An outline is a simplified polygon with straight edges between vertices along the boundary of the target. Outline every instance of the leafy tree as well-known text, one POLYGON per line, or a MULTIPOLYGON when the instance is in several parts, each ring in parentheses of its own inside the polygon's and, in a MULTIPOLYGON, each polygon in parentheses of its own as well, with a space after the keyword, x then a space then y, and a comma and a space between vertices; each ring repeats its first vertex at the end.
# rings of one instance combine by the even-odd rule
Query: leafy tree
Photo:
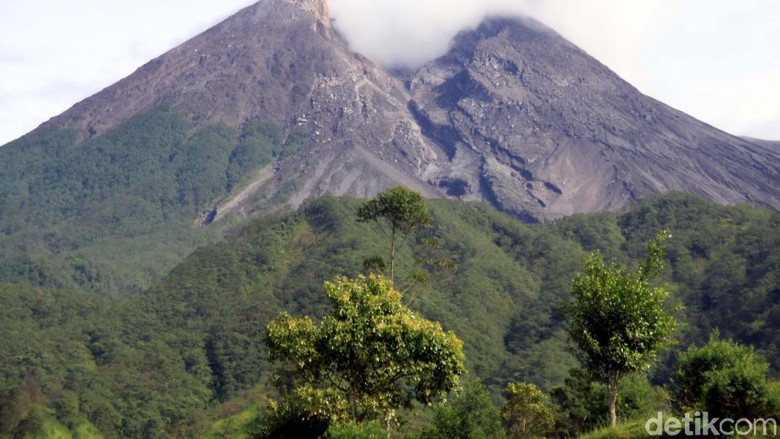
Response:
POLYGON ((716 331, 705 346, 701 347, 692 346, 680 356, 674 376, 673 399, 676 407, 681 410, 692 410, 707 411, 713 416, 738 418, 766 416, 770 412, 769 393, 769 384, 767 380, 768 363, 754 352, 753 348, 741 345, 729 340, 720 340, 716 331))
POLYGON ((488 391, 478 382, 473 382, 466 386, 462 393, 453 400, 439 405, 436 410, 432 424, 424 428, 418 439, 499 439, 505 437, 504 431, 501 425, 500 412, 492 403, 488 391))
POLYGON ((379 194, 374 198, 363 203, 357 210, 357 217, 359 222, 375 222, 381 224, 385 223, 389 227, 389 231, 383 229, 389 236, 390 241, 389 260, 390 280, 394 281, 394 267, 397 249, 396 241, 399 235, 406 235, 419 227, 431 223, 431 218, 425 206, 424 201, 421 195, 402 186, 395 186, 379 194))
POLYGON ((521 383, 510 383, 506 388, 507 400, 502 410, 502 418, 509 436, 514 439, 521 438, 542 437, 552 429, 554 422, 553 410, 545 394, 533 384, 520 382, 521 383))
POLYGON ((359 421, 383 417, 389 421, 395 410, 415 400, 426 403, 444 395, 457 384, 464 369, 463 365, 462 342, 452 333, 444 332, 439 325, 422 318, 401 303, 401 293, 393 290, 391 281, 374 275, 350 279, 343 277, 325 283, 325 289, 332 306, 331 312, 318 324, 308 317, 294 318, 285 312, 281 314, 268 325, 267 344, 274 359, 286 361, 299 381, 294 387, 298 395, 305 395, 312 404, 310 410, 359 421), (318 396, 322 391, 333 397, 329 399, 318 396), (346 412, 339 415, 336 406, 345 408, 346 412))
POLYGON ((575 300, 567 305, 568 332, 588 368, 606 384, 610 424, 615 427, 617 421, 616 406, 620 381, 625 374, 646 369, 652 364, 658 351, 667 344, 677 322, 665 307, 669 293, 661 287, 651 287, 648 282, 661 273, 664 266, 663 240, 669 236, 668 231, 662 231, 648 245, 648 255, 635 271, 631 271, 624 265, 606 264, 598 251, 592 253, 585 262, 585 274, 577 274, 572 283, 572 294, 575 300))

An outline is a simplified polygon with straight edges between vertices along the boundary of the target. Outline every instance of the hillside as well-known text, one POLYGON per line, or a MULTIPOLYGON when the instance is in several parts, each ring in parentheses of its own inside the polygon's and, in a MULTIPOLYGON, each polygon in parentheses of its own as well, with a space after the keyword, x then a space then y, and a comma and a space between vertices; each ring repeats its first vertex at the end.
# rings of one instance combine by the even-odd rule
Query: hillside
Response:
POLYGON ((308 198, 325 194, 366 197, 395 184, 403 184, 429 197, 482 201, 532 223, 581 212, 620 211, 638 199, 672 190, 694 193, 721 204, 747 203, 774 209, 780 207, 780 153, 774 148, 728 135, 649 98, 551 30, 530 19, 494 17, 456 37, 448 54, 404 76, 391 74, 350 49, 329 19, 324 0, 262 0, 139 68, 135 73, 76 105, 20 139, 0 148, 0 279, 107 292, 136 292, 148 288, 198 246, 214 241, 255 215, 302 205, 308 198))
MULTIPOLYGON (((142 293, 113 299, 91 293, 13 285, 0 287, 0 312, 5 323, 0 329, 0 370, 0 405, 3 411, 0 435, 57 425, 63 430, 98 429, 107 437, 168 436, 173 427, 202 432, 209 420, 200 411, 242 395, 234 404, 257 403, 273 392, 265 378, 272 369, 262 342, 265 324, 282 309, 297 315, 322 315, 326 305, 321 283, 337 274, 359 274, 364 258, 386 252, 382 235, 371 225, 356 223, 354 214, 358 201, 351 198, 324 198, 307 202, 300 210, 259 218, 225 240, 198 249, 156 286, 142 293), (242 392, 254 387, 250 397, 242 392)), ((452 201, 428 201, 435 222, 403 246, 399 266, 399 286, 403 286, 414 256, 450 257, 458 265, 454 271, 433 272, 433 283, 412 288, 405 296, 415 296, 412 307, 462 337, 469 370, 496 391, 509 380, 528 380, 548 389, 560 384, 576 361, 570 356, 557 307, 567 298, 570 281, 588 252, 597 249, 616 260, 635 260, 641 257, 644 242, 661 227, 669 227, 674 235, 666 250, 670 266, 665 275, 675 298, 686 305, 680 348, 707 339, 712 328, 720 328, 722 335, 754 346, 770 360, 775 375, 780 371, 778 286, 780 255, 779 214, 750 206, 722 207, 689 195, 675 193, 642 202, 625 214, 600 213, 574 216, 545 224, 527 224, 483 204, 452 201), (436 251, 413 243, 434 235, 444 244, 436 251)), ((673 357, 655 371, 656 381, 664 383, 673 357)))

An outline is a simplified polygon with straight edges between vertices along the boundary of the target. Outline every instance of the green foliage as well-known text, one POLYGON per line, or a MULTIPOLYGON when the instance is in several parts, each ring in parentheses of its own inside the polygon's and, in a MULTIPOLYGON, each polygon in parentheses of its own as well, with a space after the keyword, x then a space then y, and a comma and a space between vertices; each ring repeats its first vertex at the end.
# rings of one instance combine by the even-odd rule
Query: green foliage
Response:
POLYGON ((324 438, 331 439, 383 439, 387 438, 387 432, 377 421, 372 422, 362 423, 353 422, 335 423, 329 426, 324 438))
POLYGON ((668 312, 666 303, 669 293, 660 287, 650 288, 649 281, 661 273, 664 264, 662 243, 669 233, 663 230, 648 246, 648 255, 633 273, 626 266, 606 265, 599 252, 595 252, 585 261, 585 275, 577 274, 572 283, 572 294, 575 300, 569 303, 567 317, 569 334, 582 356, 586 367, 606 383, 611 425, 616 425, 616 404, 620 379, 626 374, 647 369, 652 364, 658 351, 666 345, 676 325, 676 319, 668 312))
POLYGON ((258 404, 252 404, 237 413, 228 414, 211 423, 206 431, 198 435, 198 437, 218 438, 229 438, 242 439, 256 436, 256 427, 259 421, 258 404))
MULTIPOLYGON (((222 412, 222 401, 235 402, 247 388, 254 388, 255 403, 277 396, 265 379, 274 369, 264 345, 265 327, 280 311, 321 318, 331 307, 322 291, 323 282, 339 272, 353 278, 362 272, 364 259, 386 252, 372 224, 355 223, 356 199, 327 197, 307 202, 297 213, 282 212, 259 218, 220 241, 195 251, 150 290, 115 298, 74 291, 77 280, 89 288, 112 290, 112 285, 145 285, 210 237, 191 237, 192 218, 188 213, 172 230, 155 222, 154 203, 136 203, 137 198, 126 198, 127 205, 107 204, 105 210, 83 219, 82 236, 109 236, 102 220, 118 211, 120 224, 153 229, 152 235, 129 234, 120 240, 72 240, 54 228, 44 244, 63 253, 53 259, 33 243, 24 218, 0 240, 3 255, 2 276, 45 287, 2 286, 0 318, 0 398, 16 394, 30 375, 44 394, 38 425, 53 419, 70 432, 90 423, 106 436, 172 436, 181 428, 185 437, 199 437, 209 430, 191 419, 193 413, 209 413, 201 422, 232 416, 222 412)), ((769 361, 769 374, 776 375, 780 361, 780 309, 777 286, 780 275, 780 214, 756 208, 719 206, 686 194, 671 194, 641 202, 625 214, 578 215, 546 224, 528 225, 481 204, 439 200, 426 201, 433 223, 408 235, 407 240, 416 244, 399 247, 396 261, 399 272, 411 272, 419 258, 445 257, 455 262, 455 270, 443 270, 420 287, 412 309, 462 338, 466 369, 484 381, 495 399, 509 382, 530 381, 546 391, 563 386, 569 410, 551 393, 559 411, 560 435, 587 416, 582 432, 603 423, 607 412, 604 386, 587 379, 582 391, 562 383, 577 362, 571 354, 559 304, 570 296, 571 281, 588 252, 599 250, 609 259, 627 263, 645 257, 646 243, 663 227, 674 231, 674 239, 665 243, 668 268, 658 278, 668 284, 674 300, 685 304, 680 333, 682 347, 706 343, 714 326, 727 338, 752 346, 769 361), (433 250, 422 243, 436 237, 442 244, 433 250)), ((622 419, 631 418, 632 375, 624 379, 616 409, 622 419)), ((668 383, 674 364, 669 357, 651 375, 654 384, 668 383)), ((51 157, 58 147, 69 147, 50 132, 51 157)), ((32 173, 40 163, 31 152, 28 164, 32 173)), ((14 217, 14 206, 5 206, 0 216, 14 217)), ((411 432, 423 421, 415 419, 405 427, 411 432)), ((175 202, 178 191, 165 195, 175 202)), ((632 401, 653 401, 652 395, 632 401)), ((636 394, 646 386, 639 381, 636 394)))
MULTIPOLYGON (((348 417, 357 421, 392 415, 393 411, 415 400, 426 403, 444 395, 458 383, 459 376, 464 372, 463 365, 462 342, 451 332, 445 333, 438 324, 426 320, 402 305, 401 294, 393 290, 389 281, 377 276, 359 277, 354 280, 339 278, 325 284, 325 289, 332 306, 331 312, 317 325, 310 317, 294 318, 284 312, 268 325, 267 343, 273 357, 286 363, 302 381, 295 392, 309 395, 335 391, 340 398, 334 402, 335 406, 349 408, 348 417)), ((322 410, 329 414, 335 412, 332 407, 318 408, 325 398, 311 397, 315 405, 311 412, 322 410)))
POLYGON ((515 439, 520 438, 543 437, 552 430, 554 423, 553 409, 545 394, 532 383, 511 383, 507 386, 506 393, 507 400, 501 412, 504 425, 509 437, 515 439))
POLYGON ((679 357, 677 370, 674 376, 673 402, 680 411, 707 411, 712 416, 737 418, 746 417, 752 419, 771 415, 773 409, 770 405, 767 375, 768 364, 748 346, 743 346, 727 340, 720 340, 716 333, 704 347, 691 347, 679 357))
POLYGON ((229 165, 227 169, 228 189, 235 187, 241 180, 253 170, 261 168, 282 154, 284 142, 284 134, 280 126, 254 119, 245 124, 240 136, 239 143, 232 152, 229 161, 229 165))
POLYGON ((489 394, 483 386, 476 381, 468 384, 462 392, 452 400, 441 404, 437 407, 432 424, 424 427, 418 439, 497 439, 505 437, 499 410, 493 405, 489 394))
POLYGON ((580 436, 583 439, 651 439, 659 436, 652 436, 647 433, 645 426, 645 420, 640 421, 633 421, 623 422, 614 427, 607 427, 601 428, 587 434, 580 436))
POLYGON ((196 373, 183 368, 179 358, 163 340, 161 334, 140 337, 134 326, 147 320, 131 302, 118 302, 95 294, 64 290, 50 290, 14 285, 1 285, 0 291, 0 353, 0 370, 5 371, 0 376, 0 432, 13 433, 21 429, 33 433, 53 422, 74 433, 90 423, 105 436, 146 437, 161 437, 172 424, 182 422, 208 398, 208 388, 196 373))
MULTIPOLYGON (((551 392, 551 398, 556 408, 555 427, 556 435, 566 437, 576 437, 604 425, 608 422, 609 409, 607 402, 605 384, 595 381, 588 370, 581 368, 572 368, 562 386, 555 387, 551 392)), ((666 403, 666 399, 660 390, 653 387, 644 373, 633 373, 624 377, 621 383, 621 388, 616 405, 616 411, 619 418, 627 420, 639 419, 652 414, 666 403)))
POLYGON ((261 427, 257 437, 272 439, 314 439, 322 437, 332 423, 346 420, 345 414, 348 410, 346 402, 336 389, 316 389, 308 386, 295 389, 279 403, 272 401, 270 411, 260 419, 261 427))
POLYGON ((431 218, 427 211, 424 201, 421 195, 402 186, 397 186, 380 193, 374 198, 363 203, 357 210, 358 221, 365 222, 378 222, 382 220, 386 221, 391 229, 401 233, 408 234, 418 227, 430 223, 431 218))
POLYGON ((250 121, 241 133, 222 124, 197 126, 184 115, 165 108, 158 108, 132 118, 106 133, 85 139, 78 139, 73 131, 52 128, 34 132, 0 149, 0 249, 10 268, 0 270, 0 280, 8 282, 36 282, 43 286, 87 288, 97 291, 137 291, 147 287, 197 247, 219 238, 219 230, 196 228, 195 219, 211 210, 238 183, 287 149, 281 128, 258 121, 250 121), (71 260, 74 256, 87 264, 74 265, 71 260))
POLYGON ((375 222, 381 224, 385 223, 389 230, 383 229, 390 239, 389 259, 390 263, 390 279, 394 281, 394 268, 396 253, 396 239, 410 233, 419 227, 430 223, 431 219, 421 195, 402 186, 395 186, 382 193, 377 194, 376 197, 361 204, 357 211, 357 218, 359 222, 375 222))
POLYGON ((606 420, 607 407, 603 384, 595 382, 588 370, 581 368, 572 368, 562 385, 555 387, 550 394, 556 408, 555 427, 557 435, 565 437, 576 437, 594 428, 606 420))

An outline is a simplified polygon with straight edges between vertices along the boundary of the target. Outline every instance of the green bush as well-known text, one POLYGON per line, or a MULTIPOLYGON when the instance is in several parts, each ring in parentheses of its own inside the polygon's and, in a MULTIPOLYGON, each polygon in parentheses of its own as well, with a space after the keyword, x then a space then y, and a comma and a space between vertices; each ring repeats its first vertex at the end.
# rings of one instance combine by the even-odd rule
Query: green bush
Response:
POLYGON ((750 418, 757 418, 771 414, 771 408, 769 399, 770 389, 767 379, 768 363, 750 347, 741 345, 729 340, 721 340, 715 333, 704 347, 691 347, 679 357, 678 364, 674 377, 673 400, 677 409, 683 411, 708 411, 711 417, 750 418))
POLYGON ((500 411, 494 406, 486 389, 479 382, 473 382, 466 385, 462 393, 450 401, 440 404, 436 409, 433 421, 430 425, 424 427, 418 439, 497 439, 504 438, 505 434, 501 422, 500 411))
POLYGON ((377 422, 360 423, 354 422, 346 422, 344 423, 335 423, 330 426, 324 436, 327 439, 387 439, 387 431, 377 422))

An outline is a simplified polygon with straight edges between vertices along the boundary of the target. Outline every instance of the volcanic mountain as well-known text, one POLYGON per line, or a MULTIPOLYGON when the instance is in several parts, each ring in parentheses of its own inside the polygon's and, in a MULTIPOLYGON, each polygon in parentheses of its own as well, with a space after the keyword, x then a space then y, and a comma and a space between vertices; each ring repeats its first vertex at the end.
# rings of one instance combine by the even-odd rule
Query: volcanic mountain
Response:
POLYGON ((99 282, 91 267, 100 260, 121 260, 124 270, 143 268, 153 278, 209 236, 216 236, 251 213, 287 205, 295 207, 310 197, 323 194, 370 196, 391 185, 403 184, 428 196, 487 201, 500 209, 534 222, 572 213, 620 209, 638 198, 670 190, 691 192, 723 204, 750 203, 774 209, 780 208, 780 152, 757 141, 734 137, 645 96, 594 59, 545 26, 529 18, 494 17, 456 37, 448 53, 411 73, 392 74, 351 50, 330 21, 325 0, 262 0, 138 69, 135 73, 80 103, 20 139, 0 148, 0 251, 17 259, 11 272, 38 277, 40 269, 29 255, 55 254, 67 259, 78 284, 99 282))

